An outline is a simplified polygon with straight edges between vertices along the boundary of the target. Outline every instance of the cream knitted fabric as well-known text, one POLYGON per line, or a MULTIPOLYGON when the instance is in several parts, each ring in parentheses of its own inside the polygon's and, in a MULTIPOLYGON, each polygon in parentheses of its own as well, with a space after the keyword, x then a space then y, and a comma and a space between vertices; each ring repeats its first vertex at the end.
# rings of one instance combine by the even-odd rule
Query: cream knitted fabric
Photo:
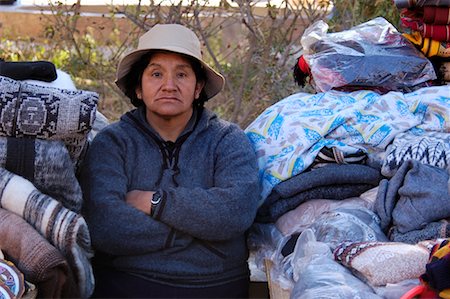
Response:
POLYGON ((334 250, 335 259, 350 269, 359 277, 373 286, 383 286, 389 283, 397 283, 407 279, 411 279, 418 278, 421 274, 425 273, 426 265, 429 258, 429 250, 420 245, 412 245, 403 243, 391 242, 343 242, 334 250))

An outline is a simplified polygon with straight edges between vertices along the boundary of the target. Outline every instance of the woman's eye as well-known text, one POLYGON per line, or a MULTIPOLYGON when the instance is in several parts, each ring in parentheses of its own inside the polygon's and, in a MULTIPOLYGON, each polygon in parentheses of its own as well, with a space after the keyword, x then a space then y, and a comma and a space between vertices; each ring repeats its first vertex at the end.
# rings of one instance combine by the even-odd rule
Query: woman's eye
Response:
POLYGON ((152 72, 151 76, 152 74, 152 77, 160 77, 161 75, 161 73, 159 72, 152 72))
POLYGON ((187 76, 186 73, 178 73, 178 77, 182 78, 187 76))

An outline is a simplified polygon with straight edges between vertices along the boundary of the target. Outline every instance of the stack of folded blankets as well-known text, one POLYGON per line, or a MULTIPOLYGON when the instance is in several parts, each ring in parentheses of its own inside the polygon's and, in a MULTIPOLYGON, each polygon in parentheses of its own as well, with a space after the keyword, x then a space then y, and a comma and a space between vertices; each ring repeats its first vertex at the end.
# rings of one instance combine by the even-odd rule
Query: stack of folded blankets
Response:
POLYGON ((88 135, 93 125, 97 113, 98 93, 88 91, 55 87, 30 83, 26 78, 46 82, 56 81, 57 70, 45 72, 46 68, 55 66, 42 61, 36 73, 31 72, 37 63, 9 63, 2 61, 0 65, 0 248, 7 260, 12 263, 24 275, 24 279, 37 287, 37 297, 56 298, 87 298, 92 294, 94 282, 90 260, 93 253, 87 224, 81 215, 82 193, 76 175, 76 171, 88 144, 88 135))
MULTIPOLYGON (((262 191, 260 204, 248 243, 257 265, 266 268, 271 283, 290 293, 290 298, 400 298, 412 288, 421 284, 420 276, 428 270, 429 250, 438 239, 450 237, 450 84, 437 84, 435 70, 428 58, 383 18, 379 17, 342 32, 325 33, 329 26, 321 20, 308 27, 301 39, 303 52, 294 70, 294 77, 300 84, 309 83, 317 93, 298 92, 276 102, 261 113, 245 130, 256 152, 262 191), (268 259, 270 263, 258 263, 268 259)), ((446 259, 429 277, 430 286, 438 293, 450 288, 450 284, 436 286, 436 278, 449 277, 450 259, 446 259)))
POLYGON ((406 30, 404 36, 414 44, 425 56, 429 57, 435 67, 437 76, 441 83, 450 84, 450 0, 395 0, 394 2, 400 13, 402 27, 406 30))

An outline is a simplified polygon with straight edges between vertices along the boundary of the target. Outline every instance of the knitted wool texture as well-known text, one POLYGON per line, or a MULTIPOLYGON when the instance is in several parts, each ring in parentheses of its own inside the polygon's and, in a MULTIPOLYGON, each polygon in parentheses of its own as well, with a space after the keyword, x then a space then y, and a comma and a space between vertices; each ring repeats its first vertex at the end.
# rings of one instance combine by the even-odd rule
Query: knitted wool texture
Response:
POLYGON ((46 240, 43 236, 21 217, 4 209, 0 209, 0 247, 8 257, 24 275, 28 281, 36 285, 38 289, 38 296, 42 298, 72 298, 79 297, 79 293, 76 288, 75 282, 67 262, 60 252, 46 240))
POLYGON ((396 136, 392 144, 388 148, 386 157, 382 166, 381 173, 387 177, 392 177, 398 169, 405 161, 412 160, 416 160, 424 164, 435 166, 441 168, 447 168, 450 164, 450 134, 446 133, 434 132, 428 131, 422 135, 415 135, 411 133, 401 133, 396 136))
POLYGON ((79 90, 69 90, 30 84, 5 77, 0 76, 0 136, 13 137, 24 137, 54 140, 62 140, 67 147, 73 161, 75 164, 82 153, 86 143, 86 135, 92 127, 95 118, 98 99, 98 94, 94 92, 79 90))
POLYGON ((383 286, 389 283, 398 283, 404 280, 417 278, 425 272, 425 268, 428 260, 429 252, 424 246, 390 242, 342 242, 334 251, 335 259, 345 266, 349 268, 359 277, 373 286, 383 286))
POLYGON ((50 197, 38 191, 30 182, 19 176, 15 175, 0 167, 0 207, 19 215, 38 231, 54 246, 59 249, 68 262, 75 274, 81 297, 86 298, 92 294, 94 285, 94 281, 92 269, 90 262, 92 255, 90 237, 87 225, 83 217, 80 215, 63 207, 61 203, 50 197))
POLYGON ((56 140, 48 140, 15 138, 14 140, 4 137, 0 137, 0 167, 4 167, 8 164, 23 165, 26 167, 26 172, 32 176, 28 177, 19 171, 18 167, 15 169, 6 168, 10 171, 31 181, 37 189, 60 202, 65 207, 75 212, 80 212, 82 204, 82 194, 80 186, 76 177, 74 168, 68 152, 63 142, 56 140), (10 142, 18 144, 24 144, 33 148, 27 149, 34 152, 31 154, 22 154, 21 151, 15 151, 16 154, 12 155, 7 149, 10 142))
POLYGON ((377 186, 382 177, 378 170, 365 165, 355 164, 329 164, 329 165, 301 173, 282 182, 275 186, 272 191, 258 211, 257 221, 262 222, 274 222, 287 212, 294 209, 306 201, 316 199, 328 199, 341 200, 352 197, 356 197, 368 190, 377 186))
POLYGON ((387 232, 391 226, 395 226, 400 233, 404 233, 415 230, 422 229, 429 223, 450 217, 450 195, 447 188, 448 184, 449 176, 446 170, 433 166, 423 164, 415 160, 409 160, 404 162, 395 174, 390 180, 384 179, 380 182, 375 205, 375 210, 381 220, 381 228, 387 232))

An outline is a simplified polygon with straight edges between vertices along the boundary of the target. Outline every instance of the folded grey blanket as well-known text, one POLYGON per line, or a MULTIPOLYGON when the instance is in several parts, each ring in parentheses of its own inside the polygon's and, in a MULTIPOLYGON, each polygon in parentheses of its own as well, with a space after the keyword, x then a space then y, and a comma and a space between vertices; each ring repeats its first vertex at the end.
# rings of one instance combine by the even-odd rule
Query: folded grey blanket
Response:
POLYGON ((408 160, 403 163, 395 174, 390 180, 384 179, 380 182, 375 203, 375 210, 381 220, 381 228, 386 232, 392 227, 396 227, 399 233, 403 234, 411 231, 425 228, 429 223, 450 217, 450 196, 447 185, 449 179, 449 175, 446 170, 433 166, 421 163, 415 160, 408 160))
POLYGON ((368 190, 377 186, 382 177, 378 170, 368 166, 359 164, 331 164, 326 166, 301 173, 280 183, 274 187, 272 191, 258 211, 256 221, 261 222, 274 222, 285 213, 296 208, 299 204, 312 199, 331 199, 340 200, 352 197, 356 197, 368 190))
POLYGON ((13 137, 32 137, 41 139, 56 140, 61 140, 66 144, 72 159, 75 163, 81 154, 86 144, 86 137, 95 119, 98 97, 98 93, 81 90, 68 90, 44 86, 35 85, 11 79, 11 78, 0 76, 0 136, 13 137))
POLYGON ((411 244, 416 244, 422 241, 429 240, 441 239, 450 238, 450 224, 448 220, 444 219, 436 222, 432 222, 426 225, 424 228, 410 231, 406 233, 400 233, 396 227, 391 228, 388 234, 389 239, 394 242, 401 242, 411 244))
POLYGON ((67 149, 62 141, 54 140, 45 140, 30 138, 22 138, 0 137, 0 166, 15 174, 23 177, 33 183, 36 188, 63 204, 63 206, 77 213, 81 212, 82 200, 82 192, 78 181, 75 174, 75 170, 71 160, 67 149))
POLYGON ((87 298, 92 294, 94 285, 94 279, 90 260, 93 254, 90 237, 87 225, 82 216, 64 207, 56 200, 38 191, 29 181, 0 167, 0 207, 21 216, 25 220, 50 242, 54 246, 58 249, 67 260, 71 268, 74 272, 79 289, 81 298, 87 298))

